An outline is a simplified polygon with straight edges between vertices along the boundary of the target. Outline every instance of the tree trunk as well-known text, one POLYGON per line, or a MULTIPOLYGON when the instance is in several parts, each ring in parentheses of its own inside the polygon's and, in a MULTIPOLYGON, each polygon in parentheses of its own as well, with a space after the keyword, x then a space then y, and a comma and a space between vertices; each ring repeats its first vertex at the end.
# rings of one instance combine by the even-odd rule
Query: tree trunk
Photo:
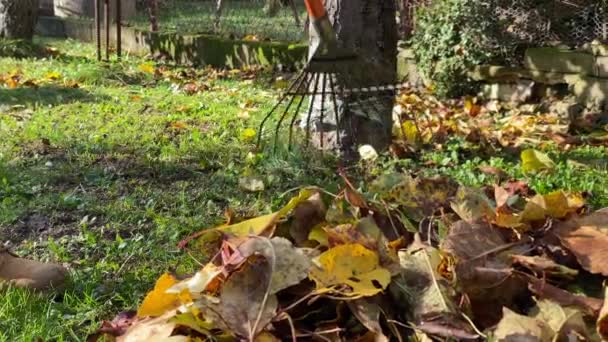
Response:
MULTIPOLYGON (((353 50, 369 65, 373 65, 375 71, 356 65, 351 72, 362 74, 366 86, 393 85, 396 81, 397 30, 395 0, 325 0, 325 6, 335 29, 339 46, 353 50)), ((323 147, 340 151, 344 157, 352 157, 358 146, 368 144, 379 150, 385 150, 391 143, 392 113, 394 98, 384 93, 380 95, 358 95, 358 103, 373 103, 375 113, 371 114, 368 107, 362 106, 358 107, 347 97, 343 98, 337 97, 338 116, 333 112, 333 108, 327 108, 328 101, 327 96, 325 102, 325 113, 320 113, 320 96, 313 97, 313 108, 311 126, 313 145, 321 147, 321 136, 323 136, 323 147), (336 134, 336 126, 340 127, 338 140, 336 134), (336 116, 341 124, 336 125, 336 116), (321 126, 321 115, 325 118, 321 126), (342 104, 348 104, 347 109, 342 104)), ((315 46, 318 39, 314 29, 310 29, 310 46, 315 46)))
POLYGON ((38 0, 0 0, 0 38, 15 39, 30 39, 33 37, 35 25, 36 25, 38 8, 38 0))

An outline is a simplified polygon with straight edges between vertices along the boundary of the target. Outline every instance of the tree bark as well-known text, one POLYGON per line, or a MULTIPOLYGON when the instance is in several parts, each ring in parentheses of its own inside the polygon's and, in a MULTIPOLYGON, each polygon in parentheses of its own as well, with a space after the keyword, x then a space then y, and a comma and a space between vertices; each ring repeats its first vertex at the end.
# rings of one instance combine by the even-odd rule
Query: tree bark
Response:
POLYGON ((13 39, 32 39, 37 19, 38 5, 38 0, 0 0, 0 38, 13 39))
MULTIPOLYGON (((325 7, 336 32, 339 47, 353 50, 368 66, 354 65, 350 73, 359 73, 358 78, 363 78, 364 86, 390 85, 396 83, 396 61, 398 36, 397 30, 395 0, 325 0, 325 7), (377 72, 367 69, 371 64, 377 72)), ((325 111, 322 115, 320 108, 321 96, 315 96, 312 101, 313 110, 310 128, 312 135, 312 142, 316 146, 340 151, 344 157, 351 158, 359 145, 371 144, 376 150, 385 150, 391 143, 392 111, 395 97, 384 94, 357 95, 357 103, 373 103, 374 114, 364 105, 356 106, 351 97, 337 97, 338 111, 337 116, 330 104, 333 99, 325 97, 325 111), (321 116, 325 117, 321 125, 321 116), (335 124, 338 117, 339 125, 335 124)), ((319 39, 311 28, 310 46, 315 46, 319 39)), ((307 124, 305 117, 301 123, 307 124)))

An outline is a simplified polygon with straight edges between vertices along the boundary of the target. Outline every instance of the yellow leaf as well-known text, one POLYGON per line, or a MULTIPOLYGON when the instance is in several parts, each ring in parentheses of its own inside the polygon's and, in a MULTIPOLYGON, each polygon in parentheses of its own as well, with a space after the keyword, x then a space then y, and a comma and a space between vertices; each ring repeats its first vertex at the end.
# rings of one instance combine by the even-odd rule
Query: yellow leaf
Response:
POLYGON ((526 222, 542 220, 547 216, 560 219, 565 217, 570 214, 575 212, 579 209, 584 206, 584 200, 580 194, 572 193, 567 193, 563 191, 557 191, 544 195, 537 195, 528 201, 521 215, 521 221, 526 222))
POLYGON ((198 332, 198 333, 202 334, 206 336, 211 335, 211 330, 215 328, 212 322, 204 321, 199 318, 192 313, 188 312, 189 313, 180 314, 169 320, 171 322, 178 326, 182 326, 187 327, 198 332))
POLYGON ((247 141, 253 140, 254 139, 256 135, 256 131, 254 129, 250 128, 246 128, 241 134, 241 139, 247 141))
POLYGON ((580 194, 574 194, 566 193, 562 191, 556 191, 543 196, 545 203, 546 210, 549 216, 560 219, 565 217, 570 214, 575 212, 579 209, 584 206, 584 200, 580 194))
POLYGON ((291 199, 285 207, 274 213, 258 217, 231 225, 217 228, 218 231, 237 236, 260 235, 269 229, 275 226, 279 219, 286 215, 300 203, 308 199, 314 192, 310 189, 303 189, 297 196, 291 199))
POLYGON ((401 134, 406 142, 409 144, 413 145, 417 144, 420 140, 420 135, 417 127, 413 120, 405 120, 401 125, 401 130, 402 130, 401 134))
POLYGON ((329 246, 328 235, 326 231, 324 230, 322 226, 318 225, 314 227, 313 227, 310 232, 308 236, 308 240, 314 241, 318 242, 321 246, 329 246))
POLYGON ((258 37, 254 35, 247 35, 243 37, 243 40, 246 41, 259 41, 258 37))
POLYGON ((139 65, 138 66, 138 70, 142 72, 147 73, 153 74, 155 71, 153 64, 149 63, 143 63, 139 65))
POLYGON ((50 71, 52 72, 48 72, 45 76, 46 79, 51 80, 57 80, 61 78, 61 74, 60 73, 55 71, 50 71))
POLYGON ((170 124, 170 126, 171 128, 177 130, 182 130, 187 128, 188 126, 185 122, 181 121, 175 121, 170 124))
POLYGON ((191 301, 189 294, 183 292, 179 294, 171 294, 165 293, 168 289, 177 283, 176 279, 168 273, 165 273, 158 279, 154 288, 151 292, 149 292, 139 308, 137 313, 139 317, 152 316, 160 316, 168 311, 176 308, 187 302, 191 301))
POLYGON ((318 262, 318 266, 312 269, 308 276, 317 284, 318 291, 327 291, 339 285, 347 285, 352 288, 352 291, 344 292, 339 293, 348 297, 359 297, 372 296, 377 294, 387 287, 391 280, 391 275, 388 270, 380 267, 378 254, 366 248, 360 244, 346 244, 337 246, 325 252, 319 256, 318 262))
POLYGON ((550 171, 554 169, 555 165, 553 161, 545 154, 536 150, 532 149, 528 149, 521 152, 522 169, 524 173, 533 172, 546 171, 550 171))
POLYGON ((522 219, 520 215, 505 213, 501 211, 497 211, 494 222, 497 226, 505 228, 511 228, 521 230, 527 226, 523 222, 522 224, 522 219))

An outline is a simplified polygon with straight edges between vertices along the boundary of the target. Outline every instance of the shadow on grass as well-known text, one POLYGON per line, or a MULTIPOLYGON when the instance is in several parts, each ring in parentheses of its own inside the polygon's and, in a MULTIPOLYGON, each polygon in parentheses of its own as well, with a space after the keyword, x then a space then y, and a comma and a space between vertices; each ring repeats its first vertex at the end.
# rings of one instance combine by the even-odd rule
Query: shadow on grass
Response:
POLYGON ((77 88, 66 87, 54 85, 43 85, 36 88, 30 87, 23 87, 11 89, 0 89, 0 104, 11 105, 56 105, 74 102, 84 102, 103 101, 108 96, 93 95, 87 91, 77 88))

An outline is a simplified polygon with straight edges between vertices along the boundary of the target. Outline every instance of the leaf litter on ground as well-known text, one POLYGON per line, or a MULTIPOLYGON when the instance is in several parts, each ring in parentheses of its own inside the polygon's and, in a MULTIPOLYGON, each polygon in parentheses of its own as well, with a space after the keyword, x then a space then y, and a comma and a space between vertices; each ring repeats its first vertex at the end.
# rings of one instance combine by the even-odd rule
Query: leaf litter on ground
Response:
POLYGON ((228 214, 226 224, 194 234, 179 245, 186 249, 195 249, 212 241, 209 262, 190 278, 179 279, 168 273, 164 274, 144 300, 128 328, 122 323, 120 329, 100 329, 97 336, 112 335, 126 341, 139 337, 201 340, 248 341, 306 340, 379 341, 416 339, 433 341, 456 340, 480 341, 492 338, 498 341, 511 341, 518 338, 537 341, 586 340, 592 341, 608 334, 606 308, 601 299, 572 291, 583 275, 607 276, 608 209, 589 213, 580 194, 561 191, 535 196, 523 182, 509 181, 483 189, 466 188, 443 178, 426 178, 394 173, 380 176, 365 191, 355 188, 342 173, 346 186, 337 196, 317 188, 305 188, 284 207, 274 213, 237 222, 228 214))

